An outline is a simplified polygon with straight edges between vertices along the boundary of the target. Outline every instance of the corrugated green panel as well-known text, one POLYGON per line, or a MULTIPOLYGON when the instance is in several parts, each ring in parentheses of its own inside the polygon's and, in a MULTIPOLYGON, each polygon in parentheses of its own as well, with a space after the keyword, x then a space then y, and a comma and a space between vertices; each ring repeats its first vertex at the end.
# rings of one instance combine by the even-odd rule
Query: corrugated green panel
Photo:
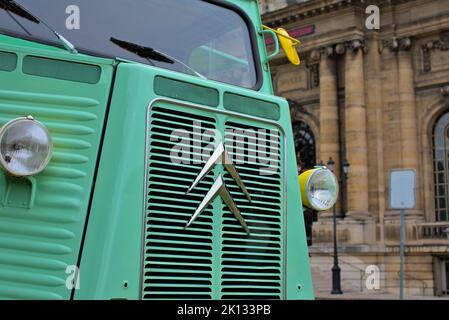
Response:
POLYGON ((154 81, 154 90, 156 94, 167 97, 190 102, 209 106, 213 107, 217 107, 219 103, 219 94, 217 90, 210 88, 168 78, 157 76, 154 81))
POLYGON ((15 70, 15 69, 17 65, 17 55, 13 53, 8 52, 0 51, 0 71, 7 71, 9 72, 15 70))
MULTIPOLYGON (((53 156, 47 168, 40 174, 31 179, 12 179, 0 171, 0 299, 70 299, 71 289, 66 287, 67 267, 76 265, 89 201, 106 107, 112 76, 112 62, 104 60, 101 66, 103 75, 97 84, 87 86, 82 84, 41 77, 31 77, 19 72, 0 72, 0 126, 15 118, 31 115, 48 127, 53 140, 53 156)), ((26 51, 33 54, 41 54, 51 61, 57 61, 68 55, 64 53, 60 54, 42 49, 36 53, 34 48, 27 48, 26 51)), ((11 50, 8 46, 0 41, 0 46, 5 50, 11 50)), ((73 58, 84 62, 86 58, 78 55, 73 58)), ((23 47, 16 47, 17 53, 20 58, 23 47)))
POLYGON ((231 93, 224 93, 224 105, 225 109, 240 113, 272 120, 279 120, 280 116, 280 110, 277 104, 266 101, 243 96, 231 93))
POLYGON ((23 92, 0 90, 0 125, 24 114, 31 114, 48 127, 54 142, 54 155, 47 169, 32 182, 27 180, 15 180, 0 173, 0 194, 4 195, 4 202, 0 212, 0 298, 35 299, 60 299, 67 298, 71 292, 65 287, 66 271, 67 265, 75 264, 81 234, 82 218, 86 213, 86 205, 90 191, 91 177, 96 159, 100 126, 98 109, 101 103, 97 100, 56 95, 32 94, 23 92), (37 192, 34 197, 30 183, 34 183, 37 192), (67 104, 72 107, 66 109, 67 104))
POLYGON ((101 69, 99 66, 80 63, 32 56, 26 56, 23 61, 23 73, 31 75, 38 76, 71 81, 91 84, 95 84, 99 82, 101 75, 101 69))

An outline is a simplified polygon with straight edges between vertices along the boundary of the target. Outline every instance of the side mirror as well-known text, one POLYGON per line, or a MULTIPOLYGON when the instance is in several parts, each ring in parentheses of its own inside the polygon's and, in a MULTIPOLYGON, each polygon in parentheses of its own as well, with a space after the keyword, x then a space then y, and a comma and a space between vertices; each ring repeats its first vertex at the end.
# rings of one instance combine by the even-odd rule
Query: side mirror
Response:
POLYGON ((273 59, 278 53, 279 42, 283 49, 287 58, 293 65, 300 65, 301 62, 297 51, 296 46, 300 44, 300 41, 290 36, 286 30, 282 28, 275 30, 264 25, 262 25, 263 29, 271 33, 275 36, 275 41, 276 49, 274 54, 273 54, 268 58, 273 59))

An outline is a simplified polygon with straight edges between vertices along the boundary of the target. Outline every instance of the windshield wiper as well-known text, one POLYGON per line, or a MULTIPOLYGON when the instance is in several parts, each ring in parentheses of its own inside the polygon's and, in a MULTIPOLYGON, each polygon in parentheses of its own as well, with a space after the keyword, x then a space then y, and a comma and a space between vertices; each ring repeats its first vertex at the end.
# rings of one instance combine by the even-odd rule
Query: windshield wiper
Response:
POLYGON ((183 62, 165 53, 159 51, 150 47, 148 47, 121 40, 111 37, 110 41, 118 46, 143 58, 151 62, 151 60, 162 62, 170 64, 174 64, 176 62, 182 65, 195 75, 203 79, 207 80, 207 78, 183 62))
MULTIPOLYGON (((31 13, 22 6, 13 0, 0 0, 0 8, 5 10, 9 13, 13 13, 28 20, 38 24, 41 23, 54 34, 63 45, 65 49, 74 54, 78 53, 74 45, 57 32, 41 19, 31 13)), ((19 24, 21 28, 25 30, 29 35, 30 33, 23 26, 21 23, 12 17, 15 22, 19 24)))
POLYGON ((17 15, 39 24, 39 20, 24 9, 14 1, 10 0, 0 0, 0 8, 7 10, 16 14, 17 15))

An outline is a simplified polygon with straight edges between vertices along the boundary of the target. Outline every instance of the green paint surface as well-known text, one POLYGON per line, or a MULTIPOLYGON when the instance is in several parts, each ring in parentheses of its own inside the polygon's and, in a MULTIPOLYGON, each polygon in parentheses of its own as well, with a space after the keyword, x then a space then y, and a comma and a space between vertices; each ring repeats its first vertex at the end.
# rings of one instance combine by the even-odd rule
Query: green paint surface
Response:
POLYGON ((96 84, 100 80, 101 74, 101 69, 99 66, 52 59, 33 56, 26 56, 23 60, 23 65, 22 69, 25 74, 56 79, 92 84, 96 84))
POLYGON ((241 113, 272 120, 279 120, 280 114, 279 106, 274 103, 252 98, 247 97, 226 92, 224 95, 224 107, 228 110, 241 113))
POLYGON ((167 97, 205 105, 214 107, 218 106, 219 98, 218 91, 214 89, 176 80, 162 77, 156 77, 154 83, 154 90, 156 94, 167 97))

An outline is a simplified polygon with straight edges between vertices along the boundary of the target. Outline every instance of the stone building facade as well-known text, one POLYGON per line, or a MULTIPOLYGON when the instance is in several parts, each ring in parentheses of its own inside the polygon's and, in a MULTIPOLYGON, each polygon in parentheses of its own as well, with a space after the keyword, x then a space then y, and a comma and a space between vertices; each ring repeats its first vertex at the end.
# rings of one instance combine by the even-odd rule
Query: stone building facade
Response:
MULTIPOLYGON (((270 64, 276 93, 290 100, 293 125, 298 151, 298 160, 303 170, 322 160, 325 164, 331 157, 336 163, 334 172, 342 178, 341 164, 346 158, 350 164, 349 179, 341 182, 341 197, 337 205, 339 254, 342 271, 342 288, 344 292, 375 294, 381 292, 397 294, 399 289, 399 211, 391 209, 389 203, 390 172, 395 169, 413 169, 417 173, 416 208, 405 212, 406 229, 405 254, 405 294, 409 296, 428 296, 449 294, 449 0, 310 0, 265 13, 263 17, 264 23, 273 28, 281 26, 303 42, 299 48, 302 65, 298 68, 289 64, 282 53, 270 64), (380 11, 380 29, 369 30, 365 23, 371 12, 366 12, 368 5, 376 5, 380 11), (380 287, 369 285, 379 270, 380 287)), ((331 287, 332 245, 332 213, 319 213, 311 227, 311 259, 316 291, 328 293, 331 287)))

